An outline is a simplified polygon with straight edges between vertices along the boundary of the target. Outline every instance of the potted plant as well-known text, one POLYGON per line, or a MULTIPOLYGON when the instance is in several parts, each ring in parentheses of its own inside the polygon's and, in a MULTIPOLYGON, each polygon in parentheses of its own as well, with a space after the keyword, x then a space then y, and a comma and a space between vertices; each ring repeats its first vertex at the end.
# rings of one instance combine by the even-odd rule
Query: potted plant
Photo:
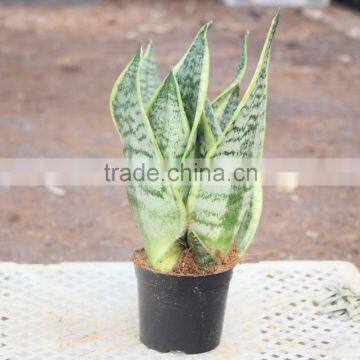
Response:
POLYGON ((138 283, 140 328, 140 339, 147 347, 163 352, 175 350, 191 354, 209 351, 219 345, 229 282, 233 269, 250 244, 258 225, 262 206, 261 170, 256 180, 223 179, 219 182, 205 181, 197 176, 205 172, 197 165, 198 159, 213 175, 223 162, 238 163, 248 159, 256 161, 262 159, 266 116, 268 71, 271 44, 279 18, 278 13, 271 23, 254 76, 244 95, 240 98, 240 83, 246 69, 248 34, 244 36, 242 54, 235 81, 211 103, 207 95, 209 68, 209 54, 206 35, 211 22, 202 27, 186 53, 164 79, 160 83, 151 42, 144 53, 140 46, 136 54, 117 79, 110 96, 110 107, 113 120, 122 138, 124 156, 130 169, 136 168, 140 163, 154 166, 159 177, 156 181, 132 181, 127 184, 127 195, 144 242, 144 249, 135 251, 133 256, 138 283), (187 179, 169 177, 170 171, 180 173, 184 166, 190 164, 191 172, 187 179))

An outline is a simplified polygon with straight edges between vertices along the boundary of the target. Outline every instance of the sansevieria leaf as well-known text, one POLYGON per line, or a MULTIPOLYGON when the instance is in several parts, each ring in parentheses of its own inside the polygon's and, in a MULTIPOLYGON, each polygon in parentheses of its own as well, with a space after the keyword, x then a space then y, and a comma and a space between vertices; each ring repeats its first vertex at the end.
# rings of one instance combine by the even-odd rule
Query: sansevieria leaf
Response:
POLYGON ((213 147, 220 136, 222 132, 219 121, 216 118, 210 102, 207 97, 205 104, 199 128, 198 140, 199 152, 199 157, 204 158, 206 155, 207 151, 213 147))
POLYGON ((181 159, 184 153, 190 131, 189 125, 186 117, 181 98, 178 84, 173 72, 172 70, 165 80, 152 103, 148 111, 148 117, 158 145, 163 157, 167 159, 181 159))
MULTIPOLYGON (((128 198, 143 237, 147 259, 155 269, 166 272, 172 269, 180 256, 181 246, 176 242, 186 232, 186 211, 182 202, 176 197, 171 186, 166 181, 150 182, 142 182, 128 183, 127 188, 128 198)), ((140 86, 141 48, 116 81, 110 97, 110 108, 115 124, 122 136, 124 156, 127 160, 127 165, 132 171, 143 164, 157 166, 161 172, 163 158, 141 101, 140 86)))
POLYGON ((240 101, 240 84, 246 70, 247 62, 248 33, 245 33, 243 41, 243 47, 236 78, 231 85, 216 98, 212 104, 210 102, 208 98, 206 99, 204 109, 201 120, 198 139, 199 145, 199 155, 201 158, 205 157, 208 150, 214 146, 216 141, 222 133, 222 132, 234 113, 240 101))
POLYGON ((196 37, 184 56, 174 68, 174 73, 178 83, 182 100, 184 105, 185 112, 191 129, 187 144, 183 158, 185 159, 194 154, 197 131, 201 118, 207 94, 209 71, 209 53, 206 35, 209 28, 213 22, 209 22, 201 28, 196 37))
MULTIPOLYGON (((185 114, 178 84, 172 70, 162 84, 149 106, 148 113, 148 117, 160 150, 165 161, 164 168, 169 171, 174 168, 178 170, 177 175, 180 171, 180 166, 187 143, 190 131, 189 125, 185 114)), ((176 196, 180 197, 179 201, 183 202, 182 197, 186 194, 186 189, 180 180, 176 183, 172 183, 174 191, 176 191, 176 196)))
POLYGON ((150 41, 144 54, 141 63, 140 83, 142 100, 145 108, 156 91, 160 84, 160 80, 157 68, 155 56, 152 44, 152 42, 150 41))
POLYGON ((240 61, 238 67, 237 74, 236 78, 230 86, 224 91, 213 101, 212 106, 214 110, 215 115, 218 120, 220 124, 221 130, 224 130, 229 121, 233 115, 240 102, 240 85, 246 70, 247 66, 247 57, 248 37, 248 33, 245 33, 243 40, 243 44, 241 56, 240 61))
POLYGON ((185 247, 189 247, 199 269, 212 268, 227 257, 231 248, 235 246, 240 257, 246 251, 259 224, 263 199, 261 163, 264 142, 266 113, 268 72, 271 44, 279 18, 278 14, 272 21, 256 70, 249 86, 242 99, 240 95, 240 85, 247 66, 248 33, 244 35, 241 58, 235 80, 211 103, 207 94, 209 74, 209 54, 207 34, 211 21, 201 28, 185 54, 169 74, 160 82, 153 49, 150 41, 144 54, 140 46, 136 54, 117 79, 111 93, 110 107, 113 120, 122 138, 125 167, 120 170, 132 174, 132 181, 126 183, 127 196, 144 241, 146 260, 156 271, 170 272, 177 263, 181 269, 187 260, 187 256, 178 262, 185 247), (135 170, 156 169, 156 179, 145 170, 146 175, 140 180, 134 178, 135 170))
POLYGON ((235 236, 235 243, 237 246, 237 250, 240 257, 244 255, 253 238, 258 227, 261 215, 262 209, 263 197, 262 180, 259 176, 258 181, 254 182, 254 187, 250 193, 248 205, 240 223, 240 225, 235 236))
MULTIPOLYGON (((261 198, 257 192, 254 196, 254 191, 259 191, 258 187, 254 186, 255 179, 249 182, 233 180, 219 184, 211 184, 199 181, 193 183, 188 199, 187 206, 190 220, 189 231, 194 235, 205 250, 216 260, 217 256, 226 256, 231 246, 239 235, 239 228, 244 233, 248 232, 248 227, 251 221, 245 221, 245 218, 252 218, 254 214, 248 214, 248 208, 259 209, 259 202, 261 198), (255 204, 251 205, 254 200, 255 204)), ((207 163, 211 168, 214 164, 223 163, 225 158, 231 163, 244 161, 248 164, 247 159, 260 159, 262 155, 265 130, 267 94, 267 81, 271 44, 278 22, 279 15, 274 18, 268 33, 257 68, 250 84, 244 96, 214 147, 207 154, 207 163)), ((199 255, 203 258, 203 254, 199 255)))

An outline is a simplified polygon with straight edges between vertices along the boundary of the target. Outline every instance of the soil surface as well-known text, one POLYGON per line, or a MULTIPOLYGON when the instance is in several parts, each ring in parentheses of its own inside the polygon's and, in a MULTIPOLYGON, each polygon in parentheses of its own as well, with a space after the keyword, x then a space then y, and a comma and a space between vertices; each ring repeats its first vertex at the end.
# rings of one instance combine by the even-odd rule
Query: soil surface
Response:
MULTIPOLYGON (((275 10, 270 8, 231 8, 214 1, 159 1, 104 2, 96 5, 47 7, 43 6, 0 6, 0 157, 118 157, 121 152, 120 142, 111 120, 108 109, 108 96, 115 78, 134 53, 139 40, 153 39, 162 76, 180 58, 200 25, 210 18, 216 20, 209 34, 211 57, 210 96, 214 97, 231 82, 238 62, 242 35, 246 29, 250 30, 248 81, 257 60, 265 34, 275 10)), ((273 45, 270 74, 268 120, 265 150, 265 157, 360 157, 359 73, 360 69, 359 42, 360 24, 358 15, 341 8, 331 7, 319 10, 284 9, 276 38, 273 45)), ((67 187, 62 194, 40 187, 28 188, 0 188, 0 261, 35 262, 45 263, 86 260, 129 260, 133 250, 143 246, 131 214, 123 187, 67 187)), ((359 223, 360 187, 301 187, 289 193, 279 192, 273 187, 266 187, 262 220, 257 234, 245 260, 252 261, 267 259, 334 259, 351 261, 360 266, 359 223)))
MULTIPOLYGON (((236 247, 233 247, 230 251, 228 256, 224 259, 219 260, 217 264, 213 268, 209 269, 200 269, 195 262, 194 258, 190 249, 185 247, 177 263, 170 273, 168 273, 169 275, 186 276, 193 276, 212 275, 224 272, 229 270, 235 267, 239 262, 239 258, 236 247)), ((149 270, 153 272, 157 272, 147 261, 144 249, 134 251, 132 258, 135 264, 145 269, 149 270)))

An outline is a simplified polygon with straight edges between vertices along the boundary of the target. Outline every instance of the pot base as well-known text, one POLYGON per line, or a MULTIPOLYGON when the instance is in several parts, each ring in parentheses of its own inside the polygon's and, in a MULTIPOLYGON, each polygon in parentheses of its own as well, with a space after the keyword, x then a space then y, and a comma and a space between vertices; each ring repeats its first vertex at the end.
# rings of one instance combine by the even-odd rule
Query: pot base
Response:
POLYGON ((192 347, 187 347, 181 346, 180 349, 182 350, 177 350, 179 347, 175 345, 175 347, 171 347, 171 349, 167 347, 161 347, 161 344, 147 344, 140 336, 140 341, 148 348, 152 350, 154 350, 161 353, 168 353, 174 351, 178 351, 184 353, 188 355, 193 355, 208 352, 215 349, 220 343, 220 339, 217 344, 211 344, 211 346, 193 349, 192 347))
POLYGON ((225 272, 213 275, 195 276, 179 276, 156 273, 135 265, 135 269, 138 283, 140 333, 140 339, 144 345, 159 352, 180 351, 190 355, 210 351, 219 345, 221 336, 225 307, 229 284, 232 274, 232 269, 225 272))

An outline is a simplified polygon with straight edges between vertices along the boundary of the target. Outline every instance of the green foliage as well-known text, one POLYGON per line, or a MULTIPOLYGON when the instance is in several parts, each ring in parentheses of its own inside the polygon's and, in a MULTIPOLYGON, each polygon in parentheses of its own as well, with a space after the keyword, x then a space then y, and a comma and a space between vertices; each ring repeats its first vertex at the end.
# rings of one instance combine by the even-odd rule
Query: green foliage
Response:
POLYGON ((151 42, 149 42, 141 63, 141 83, 140 81, 142 101, 145 106, 147 105, 157 89, 160 84, 160 80, 156 64, 155 56, 151 42))
MULTIPOLYGON (((193 164, 195 158, 202 158, 209 169, 214 169, 228 160, 237 163, 251 159, 256 161, 262 158, 265 131, 268 72, 271 44, 279 18, 278 13, 271 24, 254 76, 242 99, 240 95, 240 86, 247 64, 248 33, 244 37, 241 57, 235 80, 212 103, 207 96, 209 69, 209 53, 206 35, 211 23, 203 25, 184 56, 160 84, 153 48, 151 42, 143 55, 141 48, 116 81, 110 97, 110 109, 115 125, 122 137, 124 157, 128 159, 128 166, 133 169, 143 163, 157 167, 162 175, 171 168, 179 169, 185 164, 193 164)), ((226 181, 219 183, 210 183, 194 177, 189 183, 182 181, 173 182, 163 175, 158 182, 135 182, 127 185, 128 198, 141 232, 148 261, 158 271, 169 272, 175 265, 184 247, 189 245, 199 268, 212 268, 219 260, 219 255, 226 258, 232 246, 236 245, 239 255, 245 252, 255 233, 260 219, 262 203, 261 170, 256 181, 226 181)))

